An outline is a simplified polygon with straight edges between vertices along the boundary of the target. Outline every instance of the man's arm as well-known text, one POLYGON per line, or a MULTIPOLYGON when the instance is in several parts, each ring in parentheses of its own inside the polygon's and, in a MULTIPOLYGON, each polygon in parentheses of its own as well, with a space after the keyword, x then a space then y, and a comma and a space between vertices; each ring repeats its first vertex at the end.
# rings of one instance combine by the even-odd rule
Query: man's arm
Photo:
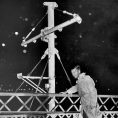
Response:
POLYGON ((77 85, 73 86, 69 89, 65 92, 71 94, 73 93, 76 93, 77 91, 77 85))

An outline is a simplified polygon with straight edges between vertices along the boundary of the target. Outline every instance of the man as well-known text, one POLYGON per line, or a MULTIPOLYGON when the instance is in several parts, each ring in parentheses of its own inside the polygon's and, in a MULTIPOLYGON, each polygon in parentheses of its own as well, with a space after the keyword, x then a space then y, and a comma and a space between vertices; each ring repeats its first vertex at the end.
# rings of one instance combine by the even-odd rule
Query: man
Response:
POLYGON ((73 86, 65 92, 64 93, 72 94, 73 93, 78 92, 79 98, 80 96, 80 101, 82 106, 81 111, 83 118, 102 118, 102 115, 100 111, 99 110, 97 100, 97 91, 95 87, 95 84, 93 80, 90 76, 85 74, 86 73, 81 73, 80 66, 75 66, 77 67, 74 67, 71 71, 72 74, 75 79, 77 79, 76 84, 77 85, 73 86))

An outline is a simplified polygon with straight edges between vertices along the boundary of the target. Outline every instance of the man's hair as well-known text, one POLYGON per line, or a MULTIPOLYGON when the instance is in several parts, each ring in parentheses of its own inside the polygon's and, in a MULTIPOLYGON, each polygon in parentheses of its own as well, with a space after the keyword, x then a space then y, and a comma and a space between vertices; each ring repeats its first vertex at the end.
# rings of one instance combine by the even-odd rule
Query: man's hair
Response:
POLYGON ((80 70, 80 66, 78 65, 73 68, 74 69, 80 70))

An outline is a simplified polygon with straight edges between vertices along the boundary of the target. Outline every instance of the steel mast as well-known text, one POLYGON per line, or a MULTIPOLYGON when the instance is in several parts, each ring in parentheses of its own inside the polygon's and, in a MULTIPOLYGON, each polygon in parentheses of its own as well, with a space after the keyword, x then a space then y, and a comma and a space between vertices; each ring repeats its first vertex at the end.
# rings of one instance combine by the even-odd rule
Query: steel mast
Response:
MULTIPOLYGON (((49 37, 48 42, 48 52, 49 64, 48 68, 49 80, 49 93, 55 93, 55 37, 54 33, 52 33, 48 35, 48 39, 49 37)), ((59 6, 57 4, 56 2, 44 2, 44 5, 48 7, 48 28, 50 28, 54 27, 54 8, 59 6)), ((53 109, 52 108, 55 106, 55 102, 53 98, 49 103, 49 111, 53 109)))

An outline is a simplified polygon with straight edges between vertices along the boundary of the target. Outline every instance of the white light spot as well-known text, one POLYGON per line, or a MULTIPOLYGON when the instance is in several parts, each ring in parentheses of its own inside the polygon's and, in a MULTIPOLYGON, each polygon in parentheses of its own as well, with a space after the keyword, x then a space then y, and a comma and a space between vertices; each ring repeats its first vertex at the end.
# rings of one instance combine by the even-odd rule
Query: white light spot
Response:
POLYGON ((25 38, 23 35, 22 39, 24 40, 25 38))
POLYGON ((82 5, 80 3, 79 8, 82 8, 82 5))
POLYGON ((25 18, 24 21, 28 21, 28 18, 25 18))
POLYGON ((96 83, 99 81, 95 80, 96 83))
POLYGON ((93 14, 90 12, 87 14, 90 16, 93 14))
POLYGON ((16 37, 18 35, 20 34, 17 32, 15 32, 16 37))
POLYGON ((79 38, 82 38, 82 35, 80 33, 79 38))
POLYGON ((18 18, 22 19, 24 17, 21 16, 18 18))
POLYGON ((109 87, 108 90, 109 91, 110 91, 109 87))
POLYGON ((6 46, 5 43, 2 43, 2 47, 5 47, 6 46))
POLYGON ((93 25, 97 25, 97 22, 94 22, 93 25))
POLYGON ((27 45, 24 45, 24 47, 27 47, 27 45))
POLYGON ((26 51, 24 48, 23 53, 27 53, 27 49, 26 51))
POLYGON ((36 40, 32 41, 35 43, 36 43, 36 40))

